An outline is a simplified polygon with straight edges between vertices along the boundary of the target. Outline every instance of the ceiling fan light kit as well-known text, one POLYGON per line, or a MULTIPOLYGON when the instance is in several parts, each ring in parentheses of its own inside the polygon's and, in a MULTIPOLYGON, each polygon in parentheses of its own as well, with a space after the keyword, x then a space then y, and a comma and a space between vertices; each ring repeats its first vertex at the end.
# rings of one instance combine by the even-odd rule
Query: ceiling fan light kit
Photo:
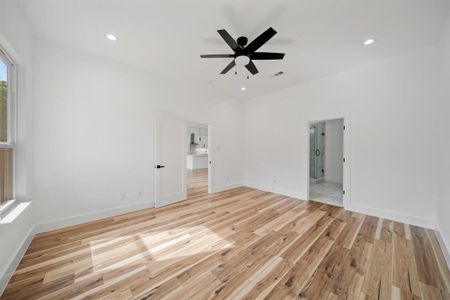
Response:
POLYGON ((252 60, 280 60, 284 58, 285 53, 263 52, 255 52, 273 37, 277 32, 271 27, 264 32, 247 45, 248 41, 247 37, 242 36, 235 40, 225 29, 218 30, 219 34, 234 52, 233 54, 211 54, 199 55, 203 58, 233 58, 233 60, 224 68, 220 74, 225 74, 236 66, 244 66, 253 76, 259 72, 252 60))

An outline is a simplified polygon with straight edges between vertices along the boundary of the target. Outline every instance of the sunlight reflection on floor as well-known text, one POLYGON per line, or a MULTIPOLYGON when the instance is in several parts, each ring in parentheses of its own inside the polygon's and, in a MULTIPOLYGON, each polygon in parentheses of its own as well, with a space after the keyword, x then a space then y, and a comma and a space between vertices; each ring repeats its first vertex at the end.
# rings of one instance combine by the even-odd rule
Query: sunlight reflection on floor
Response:
POLYGON ((233 247, 233 243, 228 241, 215 232, 204 226, 195 226, 187 228, 180 228, 163 231, 158 231, 103 239, 90 241, 90 246, 93 269, 97 272, 108 272, 134 264, 154 264, 160 265, 166 261, 168 265, 173 261, 178 261, 186 257, 202 253, 210 253, 233 247))

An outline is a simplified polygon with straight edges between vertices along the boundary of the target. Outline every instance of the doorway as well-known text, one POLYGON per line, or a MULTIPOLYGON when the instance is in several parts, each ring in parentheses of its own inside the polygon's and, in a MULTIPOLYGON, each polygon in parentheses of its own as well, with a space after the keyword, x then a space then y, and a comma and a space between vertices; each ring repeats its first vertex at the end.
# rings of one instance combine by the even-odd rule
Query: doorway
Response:
POLYGON ((210 130, 209 126, 205 124, 195 123, 188 123, 187 130, 186 160, 187 188, 187 192, 188 198, 201 196, 208 193, 210 164, 209 142, 210 130))
POLYGON ((315 201, 337 206, 343 206, 344 157, 344 119, 333 119, 329 120, 310 122, 309 125, 309 199, 315 201))

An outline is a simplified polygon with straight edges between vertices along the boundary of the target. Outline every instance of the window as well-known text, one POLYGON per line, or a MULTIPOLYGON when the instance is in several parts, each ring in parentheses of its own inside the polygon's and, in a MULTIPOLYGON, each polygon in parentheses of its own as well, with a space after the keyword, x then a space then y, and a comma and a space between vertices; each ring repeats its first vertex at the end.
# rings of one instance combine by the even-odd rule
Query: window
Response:
POLYGON ((15 96, 14 89, 14 65, 5 52, 0 49, 0 212, 14 200, 14 173, 15 135, 14 100, 15 96))

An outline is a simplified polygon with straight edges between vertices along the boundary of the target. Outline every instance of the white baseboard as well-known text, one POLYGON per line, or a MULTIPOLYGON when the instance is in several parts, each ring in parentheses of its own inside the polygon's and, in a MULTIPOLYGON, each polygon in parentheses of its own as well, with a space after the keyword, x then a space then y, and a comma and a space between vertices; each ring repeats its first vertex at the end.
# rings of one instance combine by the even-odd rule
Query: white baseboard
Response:
POLYGON ((235 183, 229 184, 216 187, 212 187, 211 190, 212 193, 216 193, 232 189, 240 187, 243 187, 242 182, 237 182, 235 183))
POLYGON ((387 219, 399 222, 418 226, 431 229, 435 229, 436 225, 435 221, 431 219, 422 218, 413 216, 380 209, 376 208, 359 205, 352 204, 351 207, 345 207, 345 209, 352 211, 369 215, 385 219, 387 219))
MULTIPOLYGON (((343 207, 348 210, 382 218, 404 223, 418 226, 431 229, 436 229, 436 224, 435 220, 417 217, 413 216, 380 209, 365 206, 361 205, 351 205, 351 207, 343 207)), ((272 186, 262 185, 257 183, 244 181, 244 186, 278 194, 283 195, 294 198, 302 199, 306 199, 305 194, 272 186)))
POLYGON ((0 283, 0 296, 1 296, 7 285, 12 276, 27 250, 34 236, 34 226, 32 226, 25 237, 15 255, 11 260, 8 265, 4 274, 1 274, 0 283))
POLYGON ((450 269, 450 242, 446 240, 444 236, 440 227, 438 226, 437 225, 436 231, 436 235, 442 250, 447 263, 448 268, 450 269))
POLYGON ((244 186, 245 186, 256 189, 273 193, 278 194, 289 197, 300 199, 306 199, 306 198, 303 194, 293 191, 280 188, 271 186, 260 185, 260 184, 249 182, 244 182, 244 186))
POLYGON ((62 228, 96 220, 109 217, 127 213, 143 209, 152 208, 154 207, 154 201, 148 201, 125 206, 117 207, 105 210, 97 211, 90 213, 73 216, 54 220, 42 223, 35 224, 35 233, 39 233, 62 228))

